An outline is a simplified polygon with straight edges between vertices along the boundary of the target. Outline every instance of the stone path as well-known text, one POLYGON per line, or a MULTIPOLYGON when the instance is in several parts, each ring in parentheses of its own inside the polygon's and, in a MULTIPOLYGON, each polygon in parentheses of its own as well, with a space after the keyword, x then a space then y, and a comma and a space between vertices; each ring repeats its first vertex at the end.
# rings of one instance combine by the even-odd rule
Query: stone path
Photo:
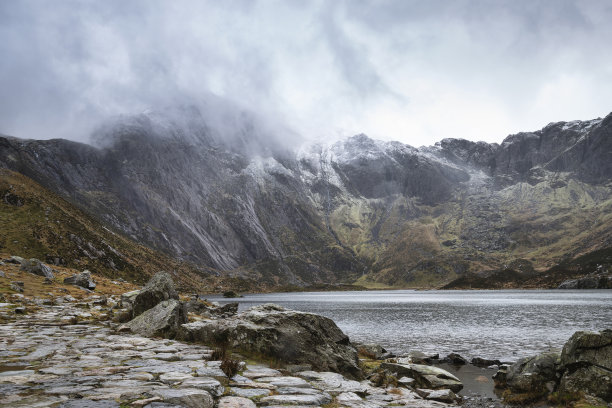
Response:
POLYGON ((289 367, 285 370, 278 370, 262 365, 244 365, 241 373, 228 380, 220 368, 220 361, 209 361, 212 351, 205 346, 164 339, 152 339, 114 332, 114 323, 92 320, 93 315, 112 312, 109 305, 100 306, 99 298, 93 297, 89 301, 80 303, 68 302, 53 306, 49 305, 34 313, 27 313, 15 318, 15 305, 8 303, 0 304, 0 339, 0 406, 15 407, 54 407, 77 408, 138 407, 157 408, 183 407, 192 408, 254 408, 258 406, 277 407, 311 407, 329 405, 351 408, 377 408, 389 406, 400 406, 442 408, 449 404, 424 399, 409 388, 376 388, 366 381, 349 380, 336 373, 307 371, 302 367, 289 367))

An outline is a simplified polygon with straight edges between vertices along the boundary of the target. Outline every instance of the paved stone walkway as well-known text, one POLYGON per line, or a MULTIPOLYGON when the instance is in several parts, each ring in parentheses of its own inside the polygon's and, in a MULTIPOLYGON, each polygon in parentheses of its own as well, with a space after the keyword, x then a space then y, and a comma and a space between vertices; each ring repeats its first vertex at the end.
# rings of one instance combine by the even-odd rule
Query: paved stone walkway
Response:
POLYGON ((93 408, 122 407, 253 408, 257 406, 280 407, 322 406, 328 404, 350 408, 375 408, 394 406, 443 408, 449 404, 423 399, 409 388, 376 388, 367 381, 348 380, 339 374, 327 372, 299 371, 301 367, 289 367, 293 372, 276 370, 262 365, 243 365, 241 373, 228 380, 220 368, 220 361, 209 361, 212 351, 205 346, 164 339, 151 339, 115 332, 112 323, 92 320, 92 315, 110 312, 109 306, 101 306, 98 297, 92 297, 88 302, 67 302, 53 306, 47 305, 37 312, 24 314, 15 319, 15 304, 0 304, 0 318, 8 323, 0 324, 0 407, 40 407, 93 408))

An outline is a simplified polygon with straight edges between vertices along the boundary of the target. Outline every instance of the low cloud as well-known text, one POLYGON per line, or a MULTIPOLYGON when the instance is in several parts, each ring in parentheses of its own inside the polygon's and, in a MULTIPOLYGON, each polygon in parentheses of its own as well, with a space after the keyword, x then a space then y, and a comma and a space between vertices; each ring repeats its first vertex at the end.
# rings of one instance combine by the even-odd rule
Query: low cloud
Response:
MULTIPOLYGON (((450 136, 498 142, 511 132, 536 129, 554 120, 587 119, 607 114, 612 108, 612 54, 607 52, 612 36, 612 7, 608 1, 437 1, 171 1, 134 0, 76 1, 0 1, 0 90, 0 133, 29 138, 63 137, 87 142, 93 129, 113 117, 193 103, 213 118, 220 100, 263 118, 271 133, 290 134, 289 128, 309 139, 327 139, 364 132, 378 138, 399 140, 419 147, 450 136)), ((221 120, 215 127, 234 126, 221 120)))

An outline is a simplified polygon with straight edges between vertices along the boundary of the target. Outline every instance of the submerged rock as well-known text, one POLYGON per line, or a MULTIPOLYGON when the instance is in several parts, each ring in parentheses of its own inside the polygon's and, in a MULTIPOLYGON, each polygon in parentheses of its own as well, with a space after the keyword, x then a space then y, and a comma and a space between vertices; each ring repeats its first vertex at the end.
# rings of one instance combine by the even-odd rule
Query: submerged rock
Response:
POLYGON ((253 307, 249 310, 227 319, 194 322, 183 325, 183 335, 186 339, 211 344, 225 343, 230 347, 278 359, 286 363, 301 364, 306 363, 319 370, 334 371, 356 378, 361 378, 362 374, 358 364, 357 352, 347 337, 331 319, 314 314, 294 311, 273 304, 267 304, 253 307))
POLYGON ((381 364, 381 368, 393 373, 397 373, 398 376, 407 376, 415 379, 417 386, 429 389, 449 389, 455 392, 459 392, 463 387, 463 385, 459 379, 447 371, 437 367, 417 364, 406 364, 386 363, 387 362, 381 364))
POLYGON ((134 318, 147 310, 152 308, 162 301, 173 299, 178 300, 179 298, 172 279, 169 273, 165 272, 157 272, 137 294, 136 292, 132 305, 132 314, 134 318))
POLYGON ((181 304, 178 300, 171 299, 163 301, 152 308, 145 311, 129 322, 120 327, 118 331, 124 331, 127 327, 133 332, 142 336, 149 337, 159 336, 166 337, 175 337, 180 329, 180 325, 186 322, 186 315, 181 304))

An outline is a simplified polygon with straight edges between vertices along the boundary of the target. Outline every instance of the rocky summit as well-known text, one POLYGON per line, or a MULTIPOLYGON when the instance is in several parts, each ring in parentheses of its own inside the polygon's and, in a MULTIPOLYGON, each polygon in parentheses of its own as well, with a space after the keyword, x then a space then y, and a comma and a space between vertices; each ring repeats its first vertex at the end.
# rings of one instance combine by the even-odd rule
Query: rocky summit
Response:
MULTIPOLYGON (((555 287, 566 281, 594 273, 607 279, 610 271, 612 239, 612 114, 602 119, 552 123, 540 130, 510 135, 500 145, 449 138, 429 147, 416 148, 397 142, 380 142, 361 134, 332 144, 305 144, 298 148, 267 143, 261 129, 248 125, 237 139, 213 133, 197 110, 187 108, 180 116, 156 111, 122 119, 99 130, 91 145, 61 140, 26 140, 0 136, 0 165, 29 177, 96 218, 103 226, 173 257, 227 276, 248 280, 256 287, 300 286, 349 283, 370 287, 427 287, 445 285, 455 287, 555 287)), ((3 205, 19 205, 21 197, 6 189, 3 205)))

